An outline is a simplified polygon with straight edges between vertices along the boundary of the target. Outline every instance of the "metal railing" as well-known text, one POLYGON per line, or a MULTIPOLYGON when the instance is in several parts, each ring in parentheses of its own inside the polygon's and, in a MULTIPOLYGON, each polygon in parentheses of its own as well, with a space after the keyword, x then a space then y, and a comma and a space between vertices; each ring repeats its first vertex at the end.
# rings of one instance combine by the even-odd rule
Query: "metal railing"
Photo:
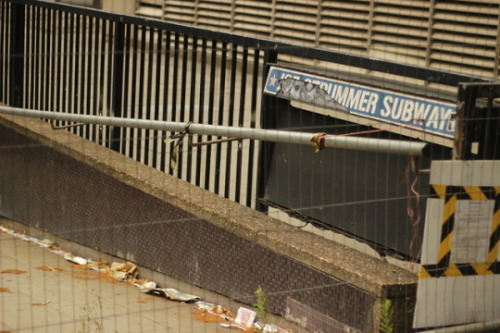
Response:
MULTIPOLYGON (((251 128, 273 128, 276 98, 261 94, 268 64, 277 62, 281 54, 345 65, 453 86, 459 83, 480 79, 417 66, 407 65, 339 52, 300 47, 294 45, 165 22, 40 1, 18 0, 0 0, 0 102, 16 107, 53 112, 144 120, 154 120, 251 128)), ((264 188, 266 164, 271 150, 261 146, 253 141, 224 141, 211 145, 198 144, 217 140, 216 136, 208 134, 197 136, 193 145, 183 146, 177 157, 175 168, 171 167, 170 160, 177 146, 168 140, 177 133, 171 131, 107 126, 97 124, 76 126, 67 121, 57 121, 56 126, 69 126, 67 130, 122 153, 141 162, 247 206, 256 207, 258 198, 264 188)))

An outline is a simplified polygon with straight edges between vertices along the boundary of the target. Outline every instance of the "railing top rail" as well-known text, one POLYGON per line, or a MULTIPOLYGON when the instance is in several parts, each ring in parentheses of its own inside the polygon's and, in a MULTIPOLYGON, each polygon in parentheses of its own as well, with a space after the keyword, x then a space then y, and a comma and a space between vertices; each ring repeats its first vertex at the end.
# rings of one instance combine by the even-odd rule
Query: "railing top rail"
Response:
POLYGON ((79 7, 58 3, 33 0, 5 0, 13 3, 34 6, 55 10, 61 10, 71 13, 99 18, 125 24, 139 25, 191 36, 195 36, 206 39, 236 44, 262 50, 269 50, 289 55, 341 64, 401 76, 403 72, 405 77, 453 86, 458 86, 459 83, 474 82, 484 82, 493 81, 493 79, 443 71, 420 66, 384 60, 343 52, 312 47, 247 36, 191 26, 142 17, 106 12, 101 10, 83 7, 79 7))

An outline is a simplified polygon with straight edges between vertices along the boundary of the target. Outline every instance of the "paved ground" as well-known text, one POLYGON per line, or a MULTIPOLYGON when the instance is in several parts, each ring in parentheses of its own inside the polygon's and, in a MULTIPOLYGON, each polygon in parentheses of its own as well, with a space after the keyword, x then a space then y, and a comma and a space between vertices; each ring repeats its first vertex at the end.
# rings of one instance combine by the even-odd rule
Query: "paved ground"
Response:
MULTIPOLYGON (((193 319, 194 305, 181 302, 172 301, 165 298, 141 293, 137 287, 129 284, 121 284, 112 279, 103 278, 99 272, 79 268, 59 255, 51 252, 35 243, 26 241, 6 233, 0 232, 0 332, 181 332, 243 332, 238 329, 225 328, 216 323, 207 323, 193 319)), ((172 279, 151 271, 139 268, 141 276, 146 275, 148 280, 157 282, 162 288, 174 288, 184 292, 200 296, 204 301, 224 306, 236 312, 238 304, 222 296, 172 279)), ((63 244, 77 251, 82 251, 95 256, 100 254, 73 244, 63 244)), ((5 220, 0 219, 0 225, 4 225, 5 220)), ((113 259, 106 256, 106 260, 113 259)), ((68 251, 60 245, 61 249, 68 251)))

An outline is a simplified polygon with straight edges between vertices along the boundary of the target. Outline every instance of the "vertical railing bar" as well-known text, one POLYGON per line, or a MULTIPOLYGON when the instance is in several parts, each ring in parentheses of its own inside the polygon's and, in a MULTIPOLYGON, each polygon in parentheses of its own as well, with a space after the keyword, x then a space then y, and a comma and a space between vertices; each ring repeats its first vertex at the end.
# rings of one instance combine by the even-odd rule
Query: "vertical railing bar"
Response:
MULTIPOLYGON (((248 63, 248 47, 243 47, 241 70, 241 76, 240 99, 239 111, 238 122, 238 127, 244 127, 245 106, 246 98, 247 67, 248 63)), ((235 202, 240 203, 242 175, 242 171, 243 167, 242 162, 242 151, 243 143, 239 141, 238 145, 236 167, 236 173, 235 198, 235 202)), ((246 185, 249 186, 250 184, 246 185)))
MULTIPOLYGON (((123 69, 124 46, 124 23, 120 22, 115 22, 114 25, 112 63, 112 93, 111 97, 112 101, 112 112, 114 117, 122 117, 122 102, 124 85, 123 87, 123 75, 124 67, 123 69)), ((122 142, 121 139, 122 135, 121 134, 122 130, 120 127, 114 126, 111 133, 112 141, 111 147, 114 151, 121 152, 121 146, 122 142)))
POLYGON ((10 10, 9 12, 10 3, 5 1, 1 1, 0 4, 0 61, 0 101, 8 105, 9 103, 10 93, 9 89, 10 83, 10 75, 8 63, 10 59, 10 46, 9 44, 10 40, 9 35, 10 37, 9 25, 10 27, 10 10))
MULTIPOLYGON (((104 77, 105 69, 105 51, 106 29, 106 21, 103 19, 99 19, 99 25, 98 23, 100 37, 97 35, 99 42, 98 46, 95 48, 98 53, 98 61, 99 66, 98 73, 99 80, 97 93, 98 103, 98 115, 108 116, 106 106, 104 99, 104 87, 105 81, 104 77)), ((96 126, 96 137, 95 141, 101 145, 105 145, 105 142, 103 140, 104 134, 104 130, 102 126, 96 126)))
MULTIPOLYGON (((188 35, 183 35, 182 54, 181 82, 180 99, 180 107, 179 120, 183 122, 187 122, 186 109, 186 92, 188 88, 187 85, 187 68, 189 43, 189 39, 188 35)), ((184 150, 182 146, 180 146, 177 158, 177 176, 182 179, 186 179, 184 175, 183 161, 184 157, 184 150)))
MULTIPOLYGON (((195 113, 195 102, 196 88, 197 56, 198 38, 194 35, 192 39, 191 66, 191 82, 190 87, 189 110, 189 115, 187 118, 188 121, 195 121, 194 117, 195 113)), ((193 155, 193 147, 189 146, 187 148, 187 160, 186 181, 191 182, 192 167, 193 155)))
POLYGON ((44 8, 39 8, 37 19, 37 23, 36 32, 37 36, 36 38, 37 42, 37 46, 35 51, 36 65, 36 71, 34 74, 36 78, 35 83, 36 98, 35 105, 36 109, 43 110, 42 99, 43 101, 43 85, 42 81, 43 71, 43 50, 44 46, 43 39, 43 32, 44 12, 44 8))
POLYGON ((35 108, 41 110, 42 107, 41 102, 42 96, 41 98, 42 86, 41 78, 42 66, 42 50, 43 46, 42 37, 43 12, 43 8, 38 8, 36 24, 35 32, 36 34, 36 46, 35 50, 36 68, 34 73, 35 81, 34 79, 35 102, 35 108))
MULTIPOLYGON (((180 35, 176 32, 174 35, 174 54, 173 65, 172 72, 173 70, 172 93, 172 98, 170 120, 176 121, 177 111, 177 105, 178 77, 179 55, 179 41, 180 35)), ((169 174, 174 175, 176 170, 176 169, 169 167, 169 174)), ((172 158, 173 151, 171 148, 168 155, 172 158)))
MULTIPOLYGON (((145 119, 152 120, 152 114, 151 109, 152 105, 152 91, 151 87, 154 83, 153 76, 153 67, 154 39, 154 29, 149 27, 148 48, 147 76, 148 87, 146 97, 146 108, 145 119)), ((150 149, 151 149, 152 139, 151 137, 154 136, 154 131, 150 130, 146 130, 145 133, 144 145, 145 149, 145 159, 144 163, 149 166, 152 166, 152 155, 150 149)))
MULTIPOLYGON (((232 51, 231 60, 230 91, 229 98, 228 126, 233 126, 234 124, 235 101, 236 83, 236 77, 238 57, 238 46, 233 42, 231 47, 232 51)), ((225 177, 225 184, 224 198, 230 198, 231 182, 231 173, 233 169, 232 160, 232 142, 228 142, 225 144, 227 150, 226 154, 225 177)), ((238 182, 238 178, 234 181, 238 182)))
POLYGON ((12 39, 8 37, 10 37, 12 33, 12 13, 13 9, 12 8, 14 5, 10 2, 6 11, 6 20, 5 24, 6 30, 5 41, 5 46, 6 62, 5 60, 6 73, 5 78, 6 76, 6 95, 5 97, 8 104, 10 105, 12 101, 11 102, 12 95, 11 97, 12 91, 11 77, 12 67, 11 68, 12 60, 11 52, 12 44, 12 39))
POLYGON ((2 21, 0 21, 0 25, 2 28, 2 33, 0 41, 0 45, 2 58, 0 60, 2 64, 0 75, 2 79, 3 83, 2 91, 0 91, 0 94, 2 94, 2 98, 0 101, 4 102, 6 105, 10 105, 11 93, 11 71, 12 69, 10 65, 12 61, 11 49, 12 47, 12 40, 10 37, 12 33, 12 8, 13 4, 4 0, 2 10, 2 21))
MULTIPOLYGON (((24 86, 24 95, 23 102, 26 107, 33 107, 29 104, 30 102, 30 97, 32 94, 31 87, 31 83, 33 74, 29 69, 32 63, 32 42, 32 14, 33 6, 27 6, 26 8, 25 21, 26 19, 25 30, 26 28, 25 37, 25 61, 24 68, 26 68, 24 86)), ((0 68, 0 73, 3 73, 2 68, 0 68)), ((0 67, 3 61, 3 59, 0 63, 0 67)), ((8 40, 8 37, 3 39, 8 40)), ((4 43, 0 41, 0 44, 4 43)), ((0 36, 7 37, 2 35, 0 35, 0 36)))
MULTIPOLYGON (((146 34, 146 30, 144 26, 141 26, 141 42, 140 47, 139 84, 138 108, 137 119, 143 119, 144 117, 143 107, 144 101, 144 74, 145 64, 146 34)), ((136 145, 137 143, 138 161, 145 163, 144 152, 143 146, 145 141, 145 130, 139 130, 136 145)))
POLYGON ((25 5, 19 4, 11 4, 11 30, 10 39, 11 43, 10 48, 10 84, 11 88, 10 91, 11 97, 9 101, 12 106, 22 107, 23 101, 23 97, 24 59, 24 41, 25 19, 25 5))
MULTIPOLYGON (((227 50, 227 42, 223 42, 221 52, 220 76, 219 93, 218 123, 216 124, 223 125, 224 105, 225 81, 226 72, 227 50)), ((220 194, 220 180, 221 158, 221 145, 217 145, 216 150, 216 158, 215 175, 214 180, 215 182, 214 191, 216 194, 220 194)))
MULTIPOLYGON (((30 37, 29 39, 30 29, 29 25, 30 23, 30 6, 26 5, 25 7, 24 20, 25 18, 24 29, 24 34, 23 51, 24 49, 23 64, 24 74, 23 81, 23 88, 22 104, 25 108, 27 106, 29 93, 29 78, 30 74, 27 69, 29 65, 30 59, 29 57, 30 53, 29 48, 30 50, 30 37)), ((0 52, 0 58, 2 55, 0 52)), ((2 73, 1 70, 0 68, 0 73, 2 73)), ((2 62, 0 59, 0 63, 2 62)))
MULTIPOLYGON (((101 19, 95 17, 94 24, 95 24, 94 41, 92 49, 93 62, 94 64, 92 74, 93 72, 92 95, 92 110, 91 114, 95 115, 99 115, 100 110, 99 107, 100 96, 99 91, 99 41, 100 31, 101 19)), ((99 125, 89 125, 90 134, 89 139, 93 142, 98 142, 98 133, 99 125)))
POLYGON ((56 72, 55 67, 55 53, 56 48, 55 44, 56 40, 55 35, 54 23, 56 20, 55 10, 49 8, 48 13, 48 22, 47 26, 48 32, 47 31, 48 39, 49 51, 47 55, 48 64, 47 68, 49 72, 49 75, 47 75, 47 85, 49 88, 49 97, 48 110, 55 110, 55 76, 56 72))
MULTIPOLYGON (((212 40, 210 65, 209 94, 209 99, 206 117, 208 124, 214 124, 214 115, 215 93, 216 93, 215 86, 215 80, 217 64, 217 40, 212 40)), ((205 183, 204 188, 209 191, 210 187, 210 180, 212 179, 211 172, 212 162, 211 158, 212 148, 210 144, 206 148, 205 176, 205 183)), ((213 136, 207 136, 207 141, 211 141, 213 136)))
MULTIPOLYGON (((92 48, 97 35, 94 32, 94 25, 98 18, 92 17, 88 17, 88 42, 87 61, 88 65, 86 69, 87 69, 87 87, 85 91, 87 95, 86 104, 86 114, 94 115, 94 101, 98 98, 94 95, 94 91, 93 87, 94 83, 93 77, 96 76, 95 74, 96 61, 95 63, 94 53, 96 53, 96 49, 92 48)), ((92 140, 92 133, 93 131, 92 126, 86 126, 86 139, 92 140)))
POLYGON ((40 91, 39 110, 49 110, 47 106, 47 83, 45 79, 47 72, 47 66, 46 62, 47 58, 47 39, 46 25, 47 19, 47 8, 42 8, 41 13, 41 25, 39 29, 41 46, 39 55, 40 57, 40 70, 39 83, 40 91))
MULTIPOLYGON (((171 35, 171 31, 165 31, 166 35, 165 39, 165 52, 164 61, 165 67, 164 71, 163 94, 163 107, 161 120, 167 120, 169 109, 168 104, 169 88, 170 66, 170 53, 171 35)), ((168 150, 167 144, 163 142, 163 137, 167 138, 167 132, 162 132, 161 155, 161 163, 160 170, 165 171, 169 169, 166 162, 166 154, 168 150)))
POLYGON ((47 110, 54 110, 54 88, 55 90, 54 81, 55 77, 54 76, 55 72, 54 65, 54 55, 55 51, 54 44, 57 37, 53 29, 53 22, 55 19, 55 13, 54 9, 48 9, 47 14, 47 32, 46 30, 47 38, 47 56, 46 54, 47 61, 47 65, 46 69, 48 73, 46 77, 47 81, 47 110))
MULTIPOLYGON (((87 86, 87 71, 89 64, 87 61, 87 48, 88 38, 86 38, 87 22, 87 16, 82 15, 81 18, 81 34, 80 32, 81 40, 80 58, 81 62, 81 78, 79 81, 79 90, 77 100, 79 99, 79 105, 80 109, 79 114, 87 114, 87 105, 85 102, 85 98, 88 93, 87 86)), ((82 126, 79 130, 81 136, 85 138, 86 136, 87 126, 82 126)))
MULTIPOLYGON (((127 118, 131 117, 130 111, 129 100, 129 94, 131 94, 130 86, 130 80, 129 80, 131 73, 130 66, 131 68, 131 63, 130 59, 131 55, 131 24, 125 24, 125 31, 124 62, 124 84, 123 82, 124 92, 123 104, 122 109, 124 114, 126 114, 127 118)), ((127 128, 123 130, 124 145, 122 148, 122 154, 127 155, 130 149, 131 141, 130 139, 131 135, 131 128, 127 128)))
MULTIPOLYGON (((138 45, 138 25, 132 25, 133 30, 132 55, 132 76, 130 84, 131 97, 130 114, 130 118, 137 118, 136 99, 136 89, 137 67, 138 45)), ((133 129, 129 138, 130 142, 130 146, 129 157, 137 160, 137 143, 138 129, 133 129)))
MULTIPOLYGON (((75 58, 74 60, 75 53, 74 49, 75 45, 75 14, 70 13, 69 16, 69 26, 68 30, 69 36, 68 46, 66 49, 68 52, 68 93, 66 97, 67 99, 67 108, 65 112, 74 113, 73 107, 72 98, 75 94, 74 85, 74 81, 73 77, 75 65, 75 58)), ((72 129, 69 131, 74 132, 74 130, 72 129)))
POLYGON ((1 16, 0 25, 0 101, 7 104, 7 95, 6 91, 7 81, 7 66, 5 66, 7 55, 6 49, 5 45, 9 39, 6 32, 6 25, 8 20, 6 16, 6 11, 7 3, 3 1, 0 1, 0 18, 1 16))
POLYGON ((56 13, 56 9, 49 9, 49 21, 47 25, 48 30, 49 46, 49 51, 48 58, 49 64, 48 68, 50 75, 49 74, 48 84, 49 90, 50 102, 48 106, 49 110, 55 110, 55 91, 56 87, 55 83, 56 79, 56 40, 57 42, 56 30, 54 29, 55 23, 57 20, 56 13))
MULTIPOLYGON (((70 97, 73 102, 73 113, 80 114, 80 105, 79 96, 81 92, 80 89, 80 71, 81 41, 80 43, 81 37, 81 24, 80 26, 81 16, 76 14, 75 19, 75 38, 74 61, 74 95, 70 97)), ((80 127, 74 127, 73 132, 78 135, 80 134, 80 127)))
POLYGON ((31 106, 35 109, 39 109, 38 97, 40 89, 40 85, 38 81, 39 75, 39 58, 40 50, 39 52, 40 44, 39 36, 40 28, 40 15, 41 7, 35 7, 35 15, 33 31, 33 51, 32 55, 33 59, 32 72, 32 96, 31 106))
MULTIPOLYGON (((255 48, 254 52, 253 67, 252 80, 251 107, 250 111, 251 113, 250 128, 256 128, 256 116, 257 102, 258 84, 260 63, 259 50, 255 48)), ((249 153, 248 151, 249 158, 247 180, 247 187, 246 206, 250 207, 252 206, 253 190, 253 174, 255 159, 255 144, 254 140, 250 140, 249 143, 249 153)))
MULTIPOLYGON (((153 119, 160 120, 160 98, 161 84, 162 44, 163 46, 162 39, 163 31, 157 28, 156 33, 156 43, 155 41, 156 49, 155 53, 156 57, 156 62, 155 85, 155 98, 154 96, 155 103, 155 107, 154 112, 153 119)), ((162 131, 153 131, 153 161, 152 166, 157 169, 160 168, 158 156, 161 154, 161 143, 162 131)))
POLYGON ((5 11, 5 19, 6 17, 5 24, 5 50, 4 48, 6 58, 5 59, 5 77, 6 81, 5 92, 6 93, 5 97, 7 104, 11 105, 11 98, 12 98, 11 94, 12 86, 11 82, 12 60, 11 54, 12 40, 10 37, 12 33, 12 10, 13 4, 9 3, 5 11))
POLYGON ((7 82, 6 87, 6 98, 9 105, 11 105, 12 101, 12 72, 13 71, 12 66, 11 47, 12 43, 12 39, 8 38, 12 35, 12 13, 13 9, 12 8, 14 5, 10 2, 8 8, 6 15, 7 15, 6 30, 6 34, 5 38, 6 40, 5 44, 6 60, 5 59, 7 71, 8 73, 6 77, 7 82))
MULTIPOLYGON (((55 68, 56 73, 55 80, 54 111, 58 112, 62 111, 61 104, 61 99, 62 82, 61 77, 62 73, 62 59, 63 61, 62 52, 62 34, 63 30, 62 26, 63 18, 62 11, 57 11, 55 16, 58 19, 54 19, 54 25, 53 30, 56 35, 55 40, 57 40, 55 52, 54 56, 55 68)), ((55 123, 58 124, 59 122, 55 123)))
MULTIPOLYGON (((99 101, 101 116, 110 116, 111 112, 109 102, 109 73, 108 69, 110 65, 107 61, 108 57, 107 58, 108 33, 108 27, 112 23, 106 19, 102 19, 101 29, 100 52, 100 78, 99 95, 100 101, 99 101)), ((102 125, 99 129, 99 138, 98 140, 100 144, 106 147, 109 147, 108 138, 108 128, 102 125)))
MULTIPOLYGON (((107 108, 110 115, 114 112, 112 102, 113 104, 113 95, 112 91, 113 87, 113 69, 114 47, 113 42, 114 40, 113 35, 116 22, 108 21, 107 28, 106 36, 107 44, 107 72, 106 76, 107 80, 106 85, 107 89, 106 98, 106 104, 103 103, 107 108)), ((106 146, 111 149, 113 149, 114 137, 113 138, 114 128, 108 128, 106 134, 107 142, 106 146)), ((107 129, 104 126, 103 129, 107 129)))
MULTIPOLYGON (((205 90, 206 72, 207 44, 207 40, 203 37, 201 46, 202 50, 201 54, 200 75, 199 102, 198 113, 198 121, 203 124, 205 104, 204 106, 205 98, 205 90)), ((196 165, 195 169, 196 173, 195 184, 197 187, 201 186, 201 179, 202 153, 202 149, 198 147, 197 152, 196 165)), ((201 140, 200 136, 197 136, 197 142, 200 142, 201 140)))
MULTIPOLYGON (((68 43, 69 38, 70 38, 69 34, 71 33, 69 15, 71 15, 66 12, 62 13, 63 17, 63 23, 64 27, 61 31, 63 40, 62 52, 61 55, 62 59, 61 82, 61 112, 69 112, 68 107, 67 98, 69 91, 69 82, 68 78, 69 72, 69 56, 71 53, 68 43)), ((66 122, 59 122, 59 124, 63 124, 66 122)))
POLYGON ((4 20, 3 25, 4 26, 3 43, 4 46, 3 53, 5 55, 4 60, 4 67, 5 71, 4 78, 5 82, 4 89, 4 100, 6 104, 10 104, 10 71, 10 63, 11 59, 10 54, 10 48, 11 48, 10 44, 12 40, 9 37, 11 33, 11 13, 12 3, 4 3, 4 11, 3 16, 4 20))
POLYGON ((7 20, 5 14, 5 8, 7 4, 5 1, 0 1, 0 102, 6 103, 5 96, 5 92, 4 90, 6 81, 5 76, 4 67, 4 63, 6 55, 4 51, 4 45, 8 39, 5 34, 5 25, 7 20))
POLYGON ((53 86, 53 79, 52 56, 53 52, 52 47, 53 42, 52 31, 52 27, 51 23, 53 18, 52 9, 46 9, 46 23, 44 28, 46 51, 44 55, 45 82, 46 91, 44 95, 44 101, 46 99, 45 110, 52 110, 53 96, 52 92, 53 86))

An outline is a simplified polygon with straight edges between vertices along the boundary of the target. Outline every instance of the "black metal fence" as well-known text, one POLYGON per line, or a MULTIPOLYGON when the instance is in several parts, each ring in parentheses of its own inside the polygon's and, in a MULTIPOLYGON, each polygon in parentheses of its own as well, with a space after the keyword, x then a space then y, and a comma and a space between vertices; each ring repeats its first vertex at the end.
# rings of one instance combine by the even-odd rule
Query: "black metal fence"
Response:
MULTIPOLYGON (((458 82, 471 81, 471 77, 443 72, 421 67, 396 63, 315 48, 308 48, 282 43, 141 18, 46 2, 22 0, 0 0, 0 102, 14 106, 40 110, 156 120, 188 121, 244 127, 261 127, 268 128, 276 126, 276 110, 280 105, 276 98, 263 95, 262 89, 268 64, 277 62, 281 56, 327 62, 446 85, 457 86, 458 82)), ((147 130, 112 128, 95 125, 71 126, 75 124, 58 123, 57 126, 67 126, 70 131, 120 152, 152 167, 162 170, 222 196, 251 207, 259 207, 257 198, 263 196, 272 145, 243 140, 203 145, 217 138, 205 136, 196 137, 193 145, 180 146, 178 141, 168 139, 174 134, 147 130)))

